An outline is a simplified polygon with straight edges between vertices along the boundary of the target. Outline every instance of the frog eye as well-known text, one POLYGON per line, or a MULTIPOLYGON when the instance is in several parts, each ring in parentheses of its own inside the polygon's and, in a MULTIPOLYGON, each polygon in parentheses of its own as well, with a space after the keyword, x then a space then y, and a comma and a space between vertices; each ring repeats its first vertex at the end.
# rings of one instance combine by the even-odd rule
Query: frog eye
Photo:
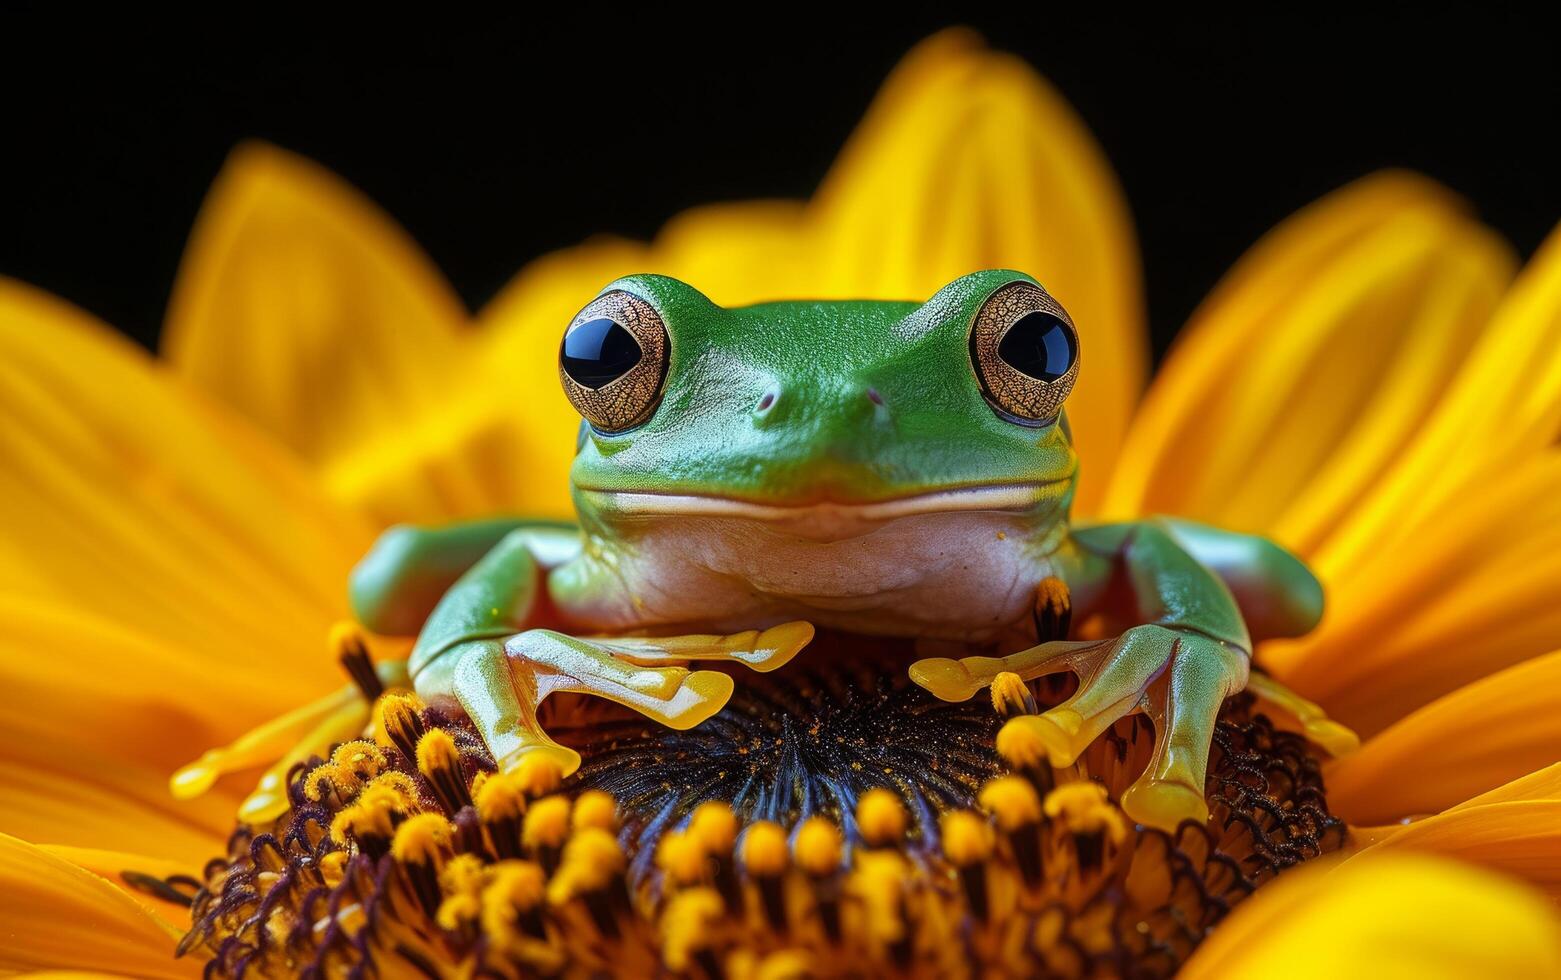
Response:
POLYGON ((594 429, 608 434, 631 428, 647 420, 659 401, 667 371, 670 345, 665 325, 659 313, 647 301, 626 292, 614 291, 597 298, 576 316, 562 337, 559 359, 560 380, 570 402, 594 429))
POLYGON ((1044 424, 1055 420, 1075 381, 1079 366, 1079 346, 1076 331, 1066 311, 1042 288, 1030 282, 1020 281, 1003 286, 986 299, 973 322, 969 338, 970 361, 986 398, 1001 415, 1022 424, 1044 424))

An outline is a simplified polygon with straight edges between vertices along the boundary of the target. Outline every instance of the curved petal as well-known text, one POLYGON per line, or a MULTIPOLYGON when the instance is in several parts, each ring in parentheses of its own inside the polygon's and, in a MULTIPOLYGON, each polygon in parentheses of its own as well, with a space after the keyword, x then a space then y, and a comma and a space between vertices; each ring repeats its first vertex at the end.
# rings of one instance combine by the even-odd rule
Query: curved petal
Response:
POLYGON ((149 642, 127 630, 73 608, 47 606, 35 600, 0 595, 0 688, 18 709, 0 713, 0 830, 35 842, 124 850, 178 858, 189 871, 222 850, 240 794, 226 787, 193 803, 176 803, 168 794, 168 776, 201 746, 225 742, 235 731, 292 707, 298 689, 277 681, 266 662, 240 662, 213 671, 211 659, 196 651, 149 642))
POLYGON ((1377 482, 1437 404, 1513 274, 1511 250, 1466 215, 1460 203, 1428 179, 1390 171, 1360 181, 1300 211, 1255 246, 1197 312, 1147 395, 1111 484, 1107 508, 1120 515, 1165 511, 1271 535, 1302 553, 1313 551, 1357 499, 1377 482))
POLYGON ((224 852, 223 844, 232 829, 237 797, 225 794, 187 804, 176 801, 167 793, 167 772, 144 766, 124 768, 99 756, 84 755, 72 760, 73 773, 52 774, 36 757, 21 761, 0 758, 0 785, 4 786, 4 799, 0 814, 0 832, 47 844, 107 848, 150 854, 180 863, 188 872, 198 872, 207 860, 224 852), (97 768, 92 778, 84 779, 78 773, 86 768, 97 768))
POLYGON ((437 522, 504 512, 564 518, 572 514, 567 473, 574 454, 580 420, 558 385, 556 351, 563 327, 604 284, 630 272, 667 271, 650 263, 647 245, 604 237, 530 263, 482 313, 477 355, 466 366, 465 383, 448 387, 445 403, 413 420, 394 436, 366 444, 338 459, 325 476, 338 497, 356 502, 383 521, 437 522))
MULTIPOLYGON (((131 893, 135 899, 148 907, 158 919, 177 932, 182 933, 189 926, 191 915, 189 906, 181 902, 173 902, 154 894, 134 888, 125 879, 125 874, 139 874, 163 880, 176 876, 189 876, 200 880, 203 866, 193 868, 184 861, 146 855, 141 853, 62 845, 34 844, 37 849, 99 876, 131 893)), ((214 851, 210 856, 215 857, 222 852, 214 851)))
POLYGON ((1328 577, 1330 607, 1319 630, 1299 640, 1265 645, 1261 658, 1283 681, 1327 706, 1329 713, 1364 736, 1375 734, 1410 712, 1481 677, 1551 651, 1561 630, 1561 605, 1554 601, 1561 581, 1561 452, 1553 451, 1494 471, 1477 493, 1478 507, 1460 501, 1409 528, 1410 534, 1396 544, 1373 552, 1328 577))
POLYGON ((1524 879, 1543 889, 1554 901, 1561 901, 1561 800, 1519 801, 1462 808, 1410 825, 1368 848, 1371 853, 1397 848, 1429 851, 1489 867, 1524 879))
POLYGON ((346 614, 345 573, 369 543, 369 529, 354 515, 331 505, 291 459, 250 428, 186 389, 101 325, 50 296, 9 281, 0 281, 0 459, 0 511, 8 516, 0 530, 0 590, 77 606, 175 649, 199 651, 208 668, 261 664, 270 669, 271 683, 298 698, 339 680, 337 668, 321 651, 330 624, 346 614))
POLYGON ((201 963, 173 958, 179 936, 145 906, 105 879, 8 835, 0 835, 0 926, 6 941, 0 944, 0 970, 59 969, 100 970, 117 974, 156 977, 200 976, 201 963))
POLYGON ((1345 567, 1363 556, 1407 540, 1420 523, 1458 511, 1465 501, 1458 494, 1478 493, 1483 481, 1553 444, 1561 430, 1561 228, 1557 228, 1532 258, 1466 356, 1449 389, 1377 486, 1357 504, 1314 556, 1324 569, 1345 567))
POLYGON ((1407 825, 1368 829, 1363 836, 1370 842, 1357 857, 1408 850, 1436 852, 1500 870, 1529 881, 1546 891, 1553 901, 1561 900, 1561 763, 1557 763, 1473 798, 1442 813, 1407 825))
POLYGON ((209 193, 191 237, 169 307, 163 348, 180 373, 276 436, 312 463, 328 463, 366 441, 395 432, 406 418, 439 405, 454 383, 457 341, 467 313, 439 272, 403 231, 359 193, 321 167, 270 145, 249 142, 235 150, 209 193))
POLYGON ((1395 856, 1349 861, 1338 867, 1306 866, 1282 876, 1239 906, 1202 944, 1178 975, 1185 980, 1236 977, 1291 978, 1396 976, 1426 978, 1553 976, 1561 972, 1561 923, 1543 897, 1507 878, 1456 863, 1422 856, 1395 856))
POLYGON ((1529 881, 1545 890, 1553 900, 1561 901, 1561 763, 1555 763, 1461 803, 1441 813, 1412 823, 1359 829, 1356 836, 1364 845, 1358 857, 1406 851, 1432 851, 1494 868, 1529 881))
POLYGON ((990 51, 971 31, 950 30, 930 38, 909 53, 888 79, 811 205, 821 233, 819 285, 823 295, 922 300, 958 276, 983 268, 1014 268, 1036 275, 1067 308, 1079 326, 1085 367, 1068 404, 1070 423, 1086 460, 1077 506, 1089 513, 1109 473, 1147 373, 1147 352, 1137 249, 1125 200, 1106 158, 1072 108, 1022 60, 990 51))
POLYGON ((1364 744, 1359 751, 1334 761, 1327 770, 1328 799, 1331 810, 1353 823, 1389 823, 1407 817, 1438 812, 1561 758, 1561 654, 1560 650, 1483 678, 1408 715, 1364 744))

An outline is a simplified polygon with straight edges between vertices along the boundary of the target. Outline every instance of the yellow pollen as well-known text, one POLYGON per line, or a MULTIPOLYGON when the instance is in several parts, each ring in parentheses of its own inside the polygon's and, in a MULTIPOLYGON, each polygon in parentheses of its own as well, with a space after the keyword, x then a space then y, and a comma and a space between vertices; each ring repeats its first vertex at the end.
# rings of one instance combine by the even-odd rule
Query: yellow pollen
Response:
POLYGON ((522 832, 522 842, 529 849, 561 847, 569 832, 570 803, 567 797, 556 795, 546 797, 533 803, 525 815, 522 832))
POLYGON ((351 826, 357 833, 372 833, 389 839, 393 836, 398 816, 404 813, 400 806, 398 797, 388 792, 376 792, 372 788, 362 793, 359 803, 350 809, 358 811, 358 818, 351 826))
POLYGON ((1128 830, 1125 819, 1119 810, 1109 802, 1107 790, 1100 784, 1087 780, 1063 784, 1051 791, 1044 800, 1044 812, 1048 818, 1059 820, 1070 833, 1088 833, 1105 831, 1114 842, 1120 842, 1126 835, 1128 830))
POLYGON ((445 730, 436 728, 428 730, 417 743, 416 754, 416 761, 419 771, 431 778, 436 772, 452 770, 459 774, 460 754, 452 738, 445 730))
POLYGON ((820 974, 815 965, 813 954, 805 950, 792 948, 778 951, 767 956, 757 965, 752 975, 752 980, 807 980, 820 974))
POLYGON ((996 751, 1011 768, 1024 769, 1037 767, 1048 759, 1047 744, 1042 727, 1047 723, 1041 721, 1037 715, 1021 714, 1009 719, 998 732, 995 742, 996 751))
POLYGON ((1048 576, 1039 582, 1036 589, 1037 602, 1059 610, 1071 608, 1071 594, 1069 588, 1063 580, 1055 576, 1048 576))
POLYGON ((664 963, 669 970, 680 973, 688 970, 695 955, 708 947, 712 938, 714 923, 724 915, 725 907, 721 896, 711 888, 694 888, 681 891, 671 899, 662 919, 664 963))
POLYGON ((738 822, 729 805, 719 801, 706 801, 695 808, 691 816, 688 831, 690 836, 700 841, 706 850, 715 855, 730 855, 735 844, 739 828, 738 822))
POLYGON ((376 798, 382 796, 393 801, 394 807, 404 813, 410 813, 418 809, 419 793, 414 779, 405 773, 395 770, 389 770, 379 774, 365 787, 359 797, 360 804, 372 794, 376 798))
POLYGON ((708 853, 701 840, 689 832, 674 832, 663 836, 656 853, 656 863, 673 882, 681 886, 690 885, 706 879, 709 869, 708 853))
POLYGON ((601 890, 626 866, 626 859, 616 839, 607 831, 596 828, 588 828, 573 835, 565 846, 561 866, 548 885, 548 900, 554 904, 564 904, 579 894, 601 890))
POLYGON ((902 913, 904 895, 911 882, 910 866, 902 855, 894 851, 876 851, 857 854, 849 886, 850 891, 861 901, 869 932, 882 943, 891 943, 900 940, 905 933, 905 921, 902 913))
POLYGON ((517 914, 536 908, 546 892, 546 880, 542 869, 529 861, 505 861, 496 866, 490 883, 481 894, 481 919, 484 931, 491 937, 505 945, 518 939, 514 925, 517 914))
POLYGON ((864 840, 871 846, 886 846, 896 844, 902 840, 906 832, 907 816, 903 803, 895 793, 883 787, 876 787, 867 791, 859 800, 856 811, 856 819, 864 840))
POLYGON ((758 821, 748 827, 742 838, 741 858, 745 869, 751 874, 763 877, 775 876, 783 872, 788 863, 788 850, 785 831, 777 824, 769 821, 758 821))
POLYGON ((572 821, 573 829, 577 831, 594 828, 612 831, 616 829, 616 802, 610 794, 599 790, 589 790, 579 795, 574 802, 572 821))
POLYGON ((450 849, 452 829, 447 820, 438 814, 422 813, 406 819, 396 830, 392 846, 392 854, 395 860, 402 863, 414 863, 430 865, 437 868, 450 849))
POLYGON ((348 795, 356 788, 352 782, 343 779, 334 766, 329 763, 319 765, 304 778, 303 791, 305 798, 313 802, 320 802, 333 787, 337 792, 348 795))
POLYGON ((840 869, 842 857, 842 840, 838 828, 826 818, 815 816, 804 821, 797 832, 794 846, 798 865, 808 874, 815 877, 821 877, 835 873, 840 869))
POLYGON ((531 752, 523 756, 514 770, 514 774, 528 796, 536 797, 555 791, 563 780, 563 771, 556 759, 549 754, 541 752, 531 752))
POLYGON ((541 903, 545 895, 546 877, 541 867, 534 862, 519 860, 506 860, 493 866, 490 882, 483 891, 484 902, 502 897, 503 901, 522 911, 534 908, 541 903))
POLYGON ((393 693, 380 696, 374 707, 374 725, 375 740, 382 745, 397 748, 410 755, 415 752, 415 747, 424 731, 420 713, 426 705, 416 695, 407 693, 393 693))
POLYGON ((1042 804, 1034 788, 1027 779, 1016 776, 1005 776, 990 781, 980 790, 979 801, 982 807, 994 816, 999 827, 1007 833, 1039 822, 1042 814, 1042 804))
POLYGON ((1037 706, 1029 687, 1018 674, 1007 671, 998 673, 990 687, 990 694, 994 709, 1003 717, 1036 713, 1037 706))
MULTIPOLYGON (((342 880, 345 864, 349 856, 348 852, 344 850, 336 850, 327 853, 319 860, 319 868, 322 878, 327 886, 334 888, 342 880)), ((339 841, 343 839, 335 835, 335 826, 333 821, 332 832, 332 837, 339 841)))
POLYGON ((437 924, 445 930, 455 932, 477 921, 481 913, 482 906, 479 897, 468 894, 457 894, 445 898, 441 903, 436 915, 437 924))
POLYGON ((486 885, 491 876, 490 869, 478 856, 471 854, 460 854, 448 861, 440 874, 440 882, 442 890, 450 894, 477 895, 486 885))
POLYGON ((365 634, 355 622, 348 620, 340 620, 332 624, 328 634, 328 647, 337 655, 366 649, 365 634))
POLYGON ((490 775, 477 789, 476 804, 481 820, 491 823, 506 820, 519 820, 525 808, 526 795, 523 783, 517 773, 499 773, 490 775))
MULTIPOLYGON (((203 887, 189 895, 173 880, 126 881, 134 888, 190 900, 193 926, 180 949, 213 959, 212 975, 288 975, 312 964, 323 975, 399 971, 410 963, 442 976, 583 976, 596 974, 726 976, 736 980, 793 980, 847 970, 874 974, 1085 975, 1096 963, 1170 971, 1229 908, 1300 855, 1333 852, 1348 838, 1324 807, 1297 813, 1300 791, 1319 789, 1312 753, 1297 734, 1276 731, 1234 698, 1219 723, 1231 750, 1211 760, 1211 796, 1244 820, 1171 838, 1139 831, 1114 802, 1152 748, 1149 725, 1122 731, 1130 750, 1101 744, 1075 765, 972 782, 980 807, 943 814, 940 829, 888 784, 862 792, 849 818, 812 817, 798 824, 739 820, 730 805, 693 795, 725 765, 680 783, 675 761, 619 814, 614 798, 600 790, 534 795, 535 773, 485 771, 492 757, 465 730, 430 710, 409 758, 396 746, 355 739, 305 767, 295 792, 313 802, 268 823, 239 828, 226 858, 207 866, 203 887), (671 811, 690 813, 684 825, 618 840, 619 822, 635 828, 665 807, 658 794, 676 795, 671 811), (1265 790, 1255 779, 1229 789, 1233 763, 1259 751, 1274 773, 1265 790), (923 855, 911 836, 934 839, 940 852, 923 855)), ((995 701, 1012 709, 1026 686, 1013 676, 997 678, 995 701)), ((1023 743, 1034 715, 1014 715, 1001 738, 1023 743)), ((966 766, 940 773, 963 782, 983 771, 966 766)), ((1046 746, 1034 755, 1046 767, 1046 746)))
POLYGON ((359 781, 367 781, 382 772, 386 765, 386 759, 381 749, 371 741, 359 739, 342 743, 331 753, 330 763, 342 776, 351 775, 359 781))
POLYGON ((365 826, 367 818, 362 807, 355 805, 344 808, 332 818, 329 833, 331 838, 340 843, 347 843, 357 839, 361 827, 365 826))
POLYGON ((993 845, 993 836, 990 824, 975 813, 963 809, 945 813, 941 821, 943 849, 950 862, 959 867, 965 867, 985 861, 991 856, 993 845))

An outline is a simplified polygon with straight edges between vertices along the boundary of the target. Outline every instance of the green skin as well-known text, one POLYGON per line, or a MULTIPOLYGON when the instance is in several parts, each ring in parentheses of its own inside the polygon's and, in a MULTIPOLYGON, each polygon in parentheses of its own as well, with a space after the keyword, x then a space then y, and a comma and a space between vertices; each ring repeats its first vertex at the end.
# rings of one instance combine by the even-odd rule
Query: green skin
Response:
POLYGON ((1065 764, 1122 715, 1146 710, 1158 730, 1155 757, 1122 801, 1131 816, 1161 826, 1207 815, 1201 795, 1214 720, 1223 698, 1245 687, 1253 639, 1304 634, 1322 614, 1322 588, 1302 563, 1267 540, 1165 518, 1077 527, 1068 520, 1078 465, 1065 418, 1024 425, 990 405, 970 361, 969 330, 984 299, 1024 274, 989 270, 958 279, 927 302, 782 302, 724 310, 684 283, 651 274, 627 277, 605 288, 632 293, 659 311, 671 342, 660 402, 642 425, 611 435, 584 426, 570 479, 579 525, 503 519, 431 529, 390 529, 353 574, 350 597, 361 623, 377 633, 418 636, 408 667, 420 695, 465 709, 507 769, 540 751, 571 772, 579 757, 548 739, 535 722, 535 705, 556 689, 610 697, 681 728, 718 711, 732 687, 727 675, 679 666, 700 659, 741 661, 769 670, 795 652, 812 632, 750 632, 800 620, 846 631, 915 637, 926 646, 1024 650, 1014 655, 921 660, 912 678, 947 700, 968 699, 1006 669, 1028 678, 1066 669, 1080 674, 1078 695, 1029 724, 1055 764, 1065 764), (1066 583, 1075 623, 1092 617, 1121 633, 1109 640, 1069 641, 1046 635, 1037 614, 1037 586, 1052 578, 1066 583), (737 636, 656 637, 742 630, 737 636))

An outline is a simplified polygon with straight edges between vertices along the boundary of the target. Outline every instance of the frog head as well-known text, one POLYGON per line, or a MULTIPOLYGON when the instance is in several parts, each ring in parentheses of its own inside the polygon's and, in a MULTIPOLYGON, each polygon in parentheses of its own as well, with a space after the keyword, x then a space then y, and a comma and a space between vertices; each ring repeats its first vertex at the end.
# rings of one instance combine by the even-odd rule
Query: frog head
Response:
POLYGON ((1032 278, 1013 271, 983 271, 957 279, 924 303, 883 301, 789 301, 726 309, 679 280, 657 275, 632 275, 609 284, 569 325, 561 346, 559 378, 585 422, 571 476, 577 510, 588 527, 659 517, 705 515, 784 521, 828 535, 917 514, 984 510, 1065 516, 1078 467, 1062 406, 1078 372, 1078 338, 1066 311, 1032 278))

